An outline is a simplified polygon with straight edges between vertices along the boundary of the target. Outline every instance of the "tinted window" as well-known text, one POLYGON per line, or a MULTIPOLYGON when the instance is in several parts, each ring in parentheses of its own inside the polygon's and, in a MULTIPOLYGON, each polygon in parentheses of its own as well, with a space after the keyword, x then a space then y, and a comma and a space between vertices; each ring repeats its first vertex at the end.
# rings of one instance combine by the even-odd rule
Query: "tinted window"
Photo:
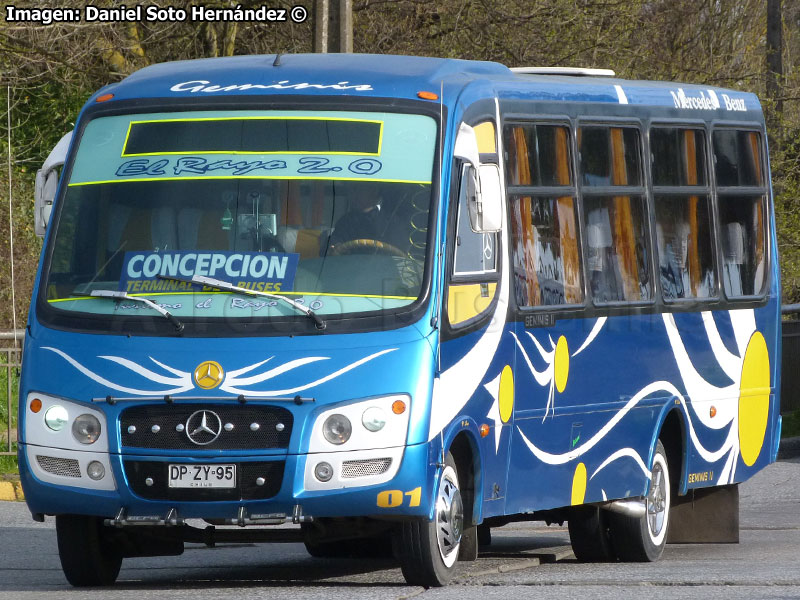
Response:
POLYGON ((766 215, 763 196, 745 196, 723 195, 719 199, 720 224, 723 254, 723 279, 726 295, 730 297, 756 295, 762 292, 766 277, 766 258, 765 254, 766 236, 766 215))
POLYGON ((656 196, 655 201, 657 246, 660 278, 664 299, 703 298, 715 296, 716 280, 714 275, 708 198, 704 196, 656 196))
POLYGON ((588 186, 638 186, 642 184, 641 167, 641 156, 638 130, 631 128, 589 126, 580 128, 579 133, 580 176, 582 184, 588 186))
POLYGON ((512 196, 512 240, 516 298, 519 306, 533 306, 575 304, 583 301, 580 262, 577 241, 577 224, 574 199, 570 197, 550 197, 512 196))
POLYGON ((514 125, 505 127, 505 138, 508 179, 509 185, 534 186, 555 186, 570 185, 572 181, 569 136, 568 129, 562 126, 544 125, 514 125))
POLYGON ((131 122, 122 156, 146 154, 215 152, 254 153, 316 152, 329 153, 340 152, 370 154, 379 154, 381 142, 382 125, 380 121, 314 118, 258 117, 216 119, 211 118, 193 119, 171 119, 131 122))
POLYGON ((586 234, 589 280, 593 298, 597 302, 631 301, 644 300, 652 298, 652 285, 649 274, 649 244, 647 234, 647 215, 643 197, 619 197, 591 196, 585 198, 583 203, 586 234))
POLYGON ((650 143, 652 166, 653 185, 660 186, 707 186, 705 151, 705 136, 702 130, 671 128, 653 128, 650 133, 650 143))
POLYGON ((722 129, 714 132, 713 139, 715 171, 717 180, 717 185, 721 187, 734 186, 763 186, 760 149, 760 136, 757 132, 728 129, 722 129))

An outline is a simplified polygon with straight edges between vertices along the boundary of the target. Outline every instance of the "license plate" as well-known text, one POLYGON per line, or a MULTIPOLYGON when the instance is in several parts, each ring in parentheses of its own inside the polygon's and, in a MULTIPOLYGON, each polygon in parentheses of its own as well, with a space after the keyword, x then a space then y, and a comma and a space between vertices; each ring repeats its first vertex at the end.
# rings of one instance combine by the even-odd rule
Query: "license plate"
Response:
POLYGON ((168 487, 173 488, 236 488, 236 464, 195 464, 191 465, 181 464, 179 465, 169 465, 168 478, 168 487))

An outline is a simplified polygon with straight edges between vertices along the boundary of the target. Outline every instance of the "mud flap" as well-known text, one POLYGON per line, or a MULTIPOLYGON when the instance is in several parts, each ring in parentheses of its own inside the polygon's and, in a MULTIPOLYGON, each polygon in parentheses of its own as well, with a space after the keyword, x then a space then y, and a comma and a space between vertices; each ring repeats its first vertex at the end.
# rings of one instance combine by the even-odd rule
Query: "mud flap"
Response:
POLYGON ((667 536, 667 543, 673 544, 682 543, 739 543, 739 495, 738 484, 733 485, 695 489, 691 490, 684 496, 673 498, 670 514, 669 530, 667 536))

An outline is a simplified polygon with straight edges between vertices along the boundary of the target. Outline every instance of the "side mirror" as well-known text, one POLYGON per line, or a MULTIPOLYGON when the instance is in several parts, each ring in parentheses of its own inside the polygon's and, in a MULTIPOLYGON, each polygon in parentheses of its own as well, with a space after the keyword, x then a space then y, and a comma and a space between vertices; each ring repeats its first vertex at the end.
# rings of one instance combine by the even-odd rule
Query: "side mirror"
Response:
POLYGON ((489 233, 499 231, 502 225, 502 191, 498 166, 494 164, 480 164, 480 156, 477 137, 473 128, 462 122, 456 139, 454 153, 455 157, 466 162, 469 166, 462 171, 462 186, 466 186, 471 228, 477 233, 489 233))
POLYGON ((34 231, 37 236, 43 237, 50 218, 58 184, 59 176, 57 169, 64 164, 73 133, 72 131, 62 137, 50 153, 41 169, 37 170, 35 182, 34 215, 34 231))
MULTIPOLYGON (((488 233, 500 231, 502 226, 502 190, 498 165, 492 164, 486 164, 479 167, 479 176, 481 193, 480 202, 475 208, 478 228, 473 227, 474 230, 483 233, 488 233)), ((472 205, 469 211, 472 215, 472 205)))

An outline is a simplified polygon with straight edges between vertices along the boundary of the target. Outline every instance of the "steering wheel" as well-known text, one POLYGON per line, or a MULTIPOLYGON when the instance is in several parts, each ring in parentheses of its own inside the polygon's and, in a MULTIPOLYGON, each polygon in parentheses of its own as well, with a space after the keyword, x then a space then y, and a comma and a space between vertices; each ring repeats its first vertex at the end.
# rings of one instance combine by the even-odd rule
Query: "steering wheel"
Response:
POLYGON ((374 239, 362 238, 348 241, 334 245, 331 249, 331 254, 336 255, 346 255, 362 253, 371 253, 395 256, 403 258, 408 257, 405 253, 394 245, 374 239))
POLYGON ((286 252, 283 246, 280 242, 277 237, 271 234, 262 234, 260 241, 260 251, 265 252, 269 252, 284 253, 286 252))

